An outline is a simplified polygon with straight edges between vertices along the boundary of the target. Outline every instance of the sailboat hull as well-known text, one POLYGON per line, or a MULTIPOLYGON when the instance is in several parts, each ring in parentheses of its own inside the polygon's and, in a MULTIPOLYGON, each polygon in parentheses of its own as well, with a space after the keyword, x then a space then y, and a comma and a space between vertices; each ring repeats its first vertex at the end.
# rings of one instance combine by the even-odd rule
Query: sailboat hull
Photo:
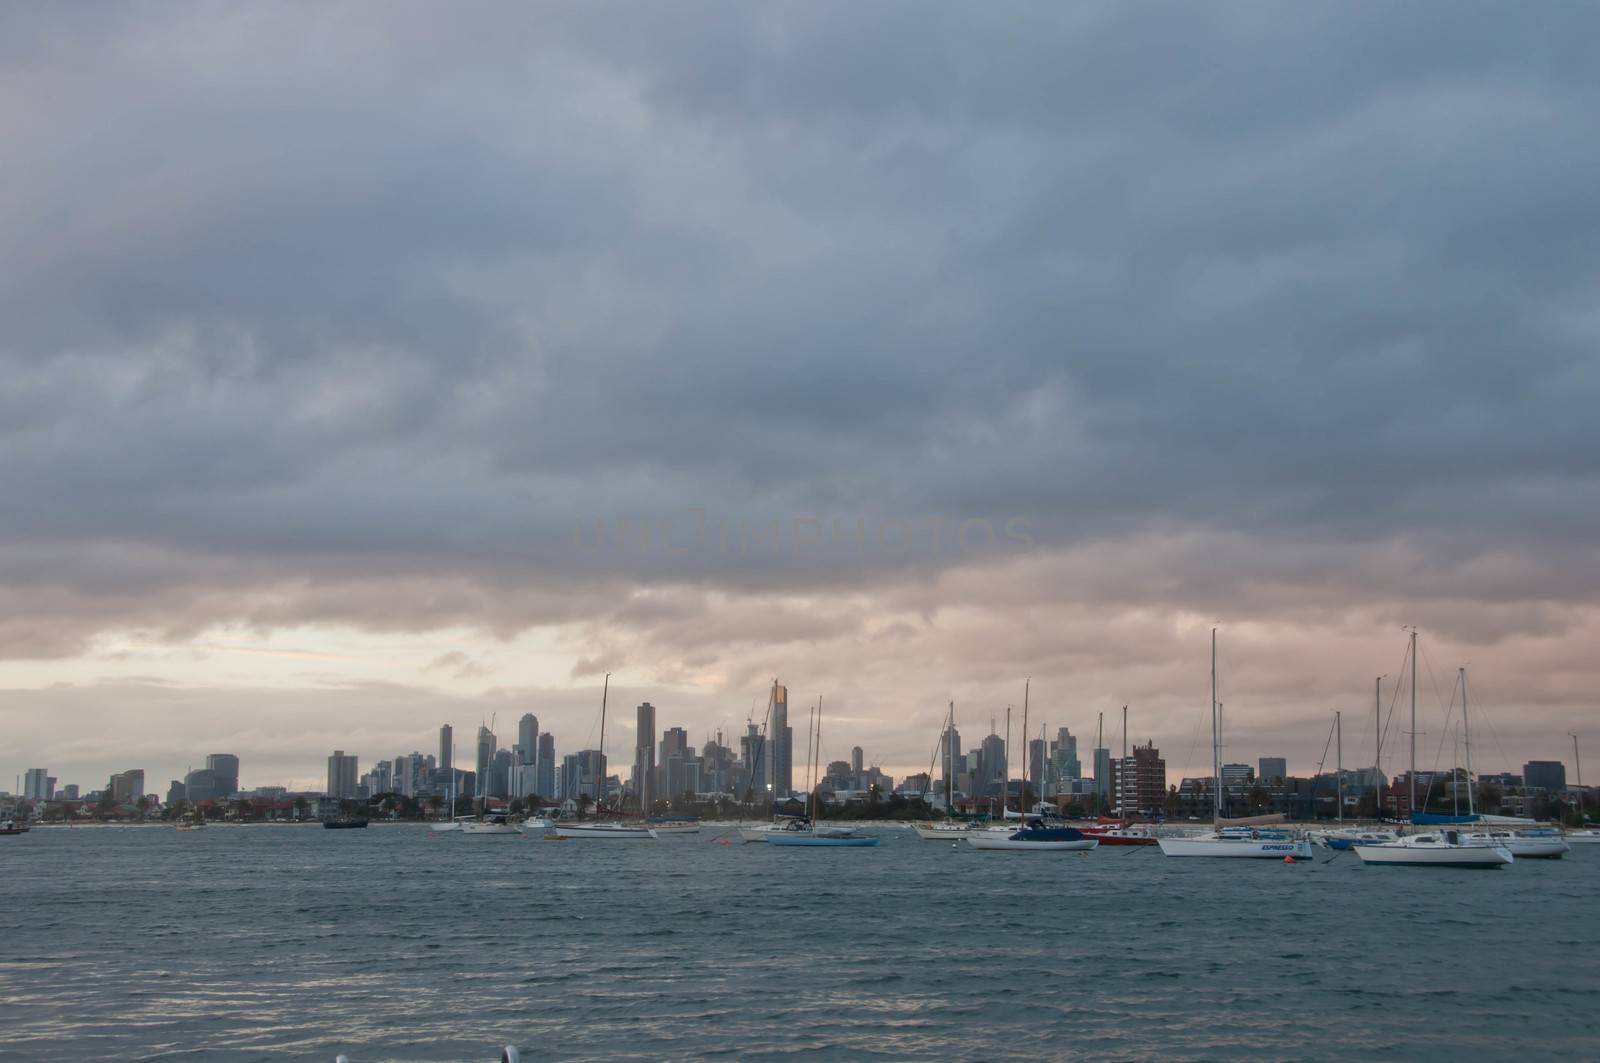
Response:
POLYGON ((922 840, 949 841, 957 841, 970 836, 974 829, 963 825, 940 825, 926 826, 918 824, 913 827, 915 832, 922 840))
POLYGON ((778 846, 819 847, 868 847, 878 845, 880 841, 878 837, 858 836, 830 836, 793 833, 770 832, 766 839, 767 844, 778 846))
POLYGON ((557 825, 554 832, 556 836, 565 839, 601 840, 610 841, 629 841, 654 840, 657 836, 654 830, 643 828, 602 826, 557 825))
POLYGON ((1162 837, 1157 839, 1163 854, 1169 857, 1192 857, 1245 859, 1310 860, 1313 856, 1310 843, 1302 839, 1230 839, 1208 838, 1172 838, 1162 837))
POLYGON ((1511 853, 1497 846, 1458 846, 1427 848, 1397 844, 1387 845, 1358 845, 1353 848, 1364 864, 1387 866, 1420 866, 1478 868, 1485 869, 1501 867, 1512 863, 1514 859, 1511 853))

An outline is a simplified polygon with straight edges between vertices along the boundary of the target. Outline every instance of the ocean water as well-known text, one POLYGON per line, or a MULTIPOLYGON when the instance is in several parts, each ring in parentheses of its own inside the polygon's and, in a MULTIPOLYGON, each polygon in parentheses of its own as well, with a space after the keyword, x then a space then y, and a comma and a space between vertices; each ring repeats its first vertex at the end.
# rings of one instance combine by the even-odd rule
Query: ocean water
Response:
POLYGON ((1151 849, 1103 849, 1090 854, 981 853, 886 828, 877 849, 800 849, 721 843, 716 830, 636 844, 432 835, 417 826, 376 826, 361 832, 306 827, 42 829, 0 841, 0 1060, 327 1060, 486 1061, 516 1043, 527 1059, 830 1059, 871 1060, 1600 1058, 1600 850, 1579 847, 1562 862, 1523 861, 1500 871, 1363 868, 1352 854, 1308 864, 1167 859, 1151 849))

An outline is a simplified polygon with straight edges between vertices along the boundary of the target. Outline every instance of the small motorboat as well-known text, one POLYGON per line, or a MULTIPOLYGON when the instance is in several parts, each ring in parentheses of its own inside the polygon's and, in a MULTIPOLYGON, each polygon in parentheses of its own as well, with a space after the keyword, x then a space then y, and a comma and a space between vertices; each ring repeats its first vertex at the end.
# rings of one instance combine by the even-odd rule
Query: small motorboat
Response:
POLYGON ((25 823, 12 819, 0 821, 0 835, 20 835, 28 832, 31 828, 25 823))
POLYGON ((333 819, 324 820, 322 825, 326 829, 366 829, 370 822, 365 817, 347 816, 341 816, 333 819))
POLYGON ((521 828, 510 822, 505 815, 495 815, 481 819, 473 818, 462 822, 459 827, 461 834, 469 836, 517 836, 522 833, 521 828))

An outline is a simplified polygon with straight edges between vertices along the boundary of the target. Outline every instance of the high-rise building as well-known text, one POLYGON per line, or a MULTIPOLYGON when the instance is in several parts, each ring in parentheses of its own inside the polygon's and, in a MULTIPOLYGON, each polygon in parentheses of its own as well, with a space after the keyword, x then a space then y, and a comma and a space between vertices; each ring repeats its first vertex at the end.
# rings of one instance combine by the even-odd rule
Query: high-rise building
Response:
POLYGON ((346 755, 342 750, 336 750, 327 760, 327 779, 326 796, 340 800, 351 799, 357 797, 357 786, 359 774, 357 754, 346 755))
POLYGON ((554 800, 558 795, 556 780, 556 749, 554 735, 550 733, 541 733, 538 738, 538 751, 536 759, 536 791, 539 796, 554 800))
POLYGON ((771 795, 775 798, 789 797, 793 792, 792 777, 792 763, 793 733, 787 719, 787 691, 784 685, 774 683, 771 696, 772 702, 766 754, 767 767, 766 780, 771 795))
POLYGON ((850 769, 853 777, 858 777, 862 775, 864 770, 864 750, 859 746, 853 746, 851 752, 850 769))
POLYGON ((956 778, 960 773, 963 757, 960 734, 953 724, 946 728, 941 740, 940 756, 945 790, 952 790, 956 788, 956 778))
POLYGON ((443 724, 439 730, 439 743, 438 762, 440 769, 448 773, 453 769, 453 728, 448 724, 443 724))
POLYGON ((1167 792, 1164 761, 1152 742, 1142 747, 1135 744, 1132 755, 1113 761, 1111 774, 1113 806, 1121 816, 1138 813, 1155 814, 1165 809, 1167 792))
POLYGON ((511 752, 506 750, 496 750, 492 756, 487 774, 487 780, 484 793, 490 797, 510 797, 511 770, 514 760, 511 752))
POLYGON ((1112 759, 1109 749, 1097 746, 1093 751, 1094 779, 1094 793, 1098 796, 1102 810, 1110 806, 1112 795, 1112 759))
POLYGON ((165 801, 168 806, 174 806, 186 800, 187 791, 184 782, 180 780, 171 780, 165 801))
POLYGON ((215 780, 215 794, 219 797, 231 797, 239 792, 239 775, 240 761, 236 755, 225 753, 214 753, 207 756, 206 768, 213 773, 215 780))
POLYGON ((28 768, 25 774, 22 797, 26 800, 35 801, 43 801, 51 799, 53 795, 50 791, 50 785, 48 770, 44 768, 28 768))
POLYGON ((561 769, 561 798, 574 800, 586 796, 599 801, 603 796, 603 787, 605 776, 605 758, 599 750, 584 750, 563 758, 561 769))
POLYGON ((519 759, 531 763, 535 759, 537 738, 539 731, 538 719, 531 712, 523 715, 519 721, 518 736, 518 745, 520 749, 519 759))
POLYGON ((1287 777, 1287 763, 1286 758, 1278 757, 1259 757, 1257 778, 1264 784, 1276 784, 1281 785, 1287 777))
POLYGON ((1028 788, 1035 802, 1043 797, 1047 775, 1046 771, 1048 744, 1044 738, 1028 740, 1028 788))
POLYGON ((1005 741, 999 735, 991 733, 982 740, 979 747, 979 777, 975 785, 975 795, 985 797, 999 797, 1004 795, 1008 771, 1005 741))
POLYGON ((740 764, 746 778, 746 788, 752 792, 764 790, 766 783, 766 743, 756 724, 752 722, 747 724, 746 734, 740 737, 740 764))
POLYGON ((227 795, 219 793, 215 771, 208 768, 192 770, 187 773, 182 784, 184 799, 193 804, 214 800, 227 795))
POLYGON ((497 745, 497 739, 487 726, 479 726, 477 737, 476 764, 476 774, 481 783, 487 777, 497 745))
POLYGON ((657 798, 655 749, 656 715, 655 706, 645 701, 636 708, 636 732, 635 751, 631 786, 638 799, 640 811, 648 811, 657 798))
POLYGON ((126 771, 112 775, 108 784, 108 788, 114 801, 118 803, 135 801, 144 795, 144 769, 131 769, 126 771))
POLYGON ((1066 790, 1066 781, 1082 779, 1081 761, 1078 756, 1077 740, 1066 727, 1059 728, 1054 748, 1054 760, 1053 773, 1062 784, 1062 789, 1066 790))
POLYGON ((1522 773, 1525 787, 1530 790, 1541 790, 1551 794, 1559 794, 1566 790, 1565 768, 1563 762, 1549 761, 1531 761, 1524 764, 1522 773))

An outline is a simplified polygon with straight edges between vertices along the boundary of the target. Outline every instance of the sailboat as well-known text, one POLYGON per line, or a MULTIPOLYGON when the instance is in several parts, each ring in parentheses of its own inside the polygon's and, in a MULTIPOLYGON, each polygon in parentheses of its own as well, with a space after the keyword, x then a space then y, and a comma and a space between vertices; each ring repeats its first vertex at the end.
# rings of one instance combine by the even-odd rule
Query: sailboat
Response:
MULTIPOLYGON (((939 748, 943 750, 946 785, 946 813, 950 818, 943 822, 927 823, 914 823, 911 828, 922 840, 945 841, 958 841, 967 837, 977 828, 973 821, 955 819, 954 800, 955 768, 953 743, 951 739, 954 728, 954 704, 951 700, 935 756, 937 757, 939 748)), ((929 775, 931 787, 932 771, 931 764, 929 775)))
POLYGON ((1213 729, 1213 775, 1215 828, 1210 833, 1188 837, 1159 837, 1158 843, 1164 855, 1171 857, 1199 857, 1310 860, 1313 856, 1310 841, 1288 829, 1252 826, 1222 826, 1222 789, 1220 773, 1220 722, 1218 712, 1216 673, 1216 628, 1211 633, 1211 709, 1213 729))
MULTIPOLYGON (((1364 864, 1391 866, 1440 866, 1494 868, 1513 863, 1513 853, 1481 833, 1476 836, 1452 828, 1440 831, 1402 836, 1393 841, 1353 844, 1353 848, 1364 864)), ((1470 730, 1466 730, 1467 738, 1468 816, 1433 816, 1416 811, 1416 782, 1417 633, 1414 627, 1410 632, 1409 651, 1411 674, 1411 743, 1408 804, 1413 824, 1475 822, 1478 818, 1472 808, 1470 730)), ((1461 673, 1463 697, 1463 725, 1466 729, 1465 669, 1461 673)))
POLYGON ((435 833, 448 832, 462 832, 465 823, 475 820, 476 816, 456 816, 454 812, 457 798, 456 789, 455 748, 452 744, 451 751, 450 781, 448 793, 448 806, 452 817, 444 821, 430 824, 430 831, 435 833))
POLYGON ((867 847, 879 845, 879 837, 859 835, 853 827, 836 826, 819 830, 816 822, 817 772, 820 761, 820 732, 822 715, 821 702, 819 697, 811 736, 812 756, 808 768, 808 790, 807 805, 809 829, 774 829, 767 832, 766 844, 778 846, 811 847, 867 847))
MULTIPOLYGON (((1024 814, 1022 826, 1018 828, 1006 825, 986 828, 972 832, 966 838, 967 844, 974 849, 986 851, 1088 851, 1098 847, 1098 840, 1070 827, 1046 825, 1041 816, 1024 814)), ((1025 681, 1023 736, 1026 749, 1028 701, 1031 683, 1025 681)), ((1027 759, 1024 755, 1023 785, 1019 791, 1019 807, 1027 790, 1027 759)), ((1003 792, 1009 791, 1009 757, 1011 751, 1008 744, 1006 769, 1002 787, 1003 792)))
MULTIPOLYGON (((607 822, 557 822, 551 836, 555 838, 618 841, 654 840, 658 837, 654 830, 647 827, 607 822)), ((605 782, 603 765, 605 724, 610 675, 606 672, 603 690, 600 725, 601 778, 596 781, 596 805, 598 810, 604 797, 605 782)))

